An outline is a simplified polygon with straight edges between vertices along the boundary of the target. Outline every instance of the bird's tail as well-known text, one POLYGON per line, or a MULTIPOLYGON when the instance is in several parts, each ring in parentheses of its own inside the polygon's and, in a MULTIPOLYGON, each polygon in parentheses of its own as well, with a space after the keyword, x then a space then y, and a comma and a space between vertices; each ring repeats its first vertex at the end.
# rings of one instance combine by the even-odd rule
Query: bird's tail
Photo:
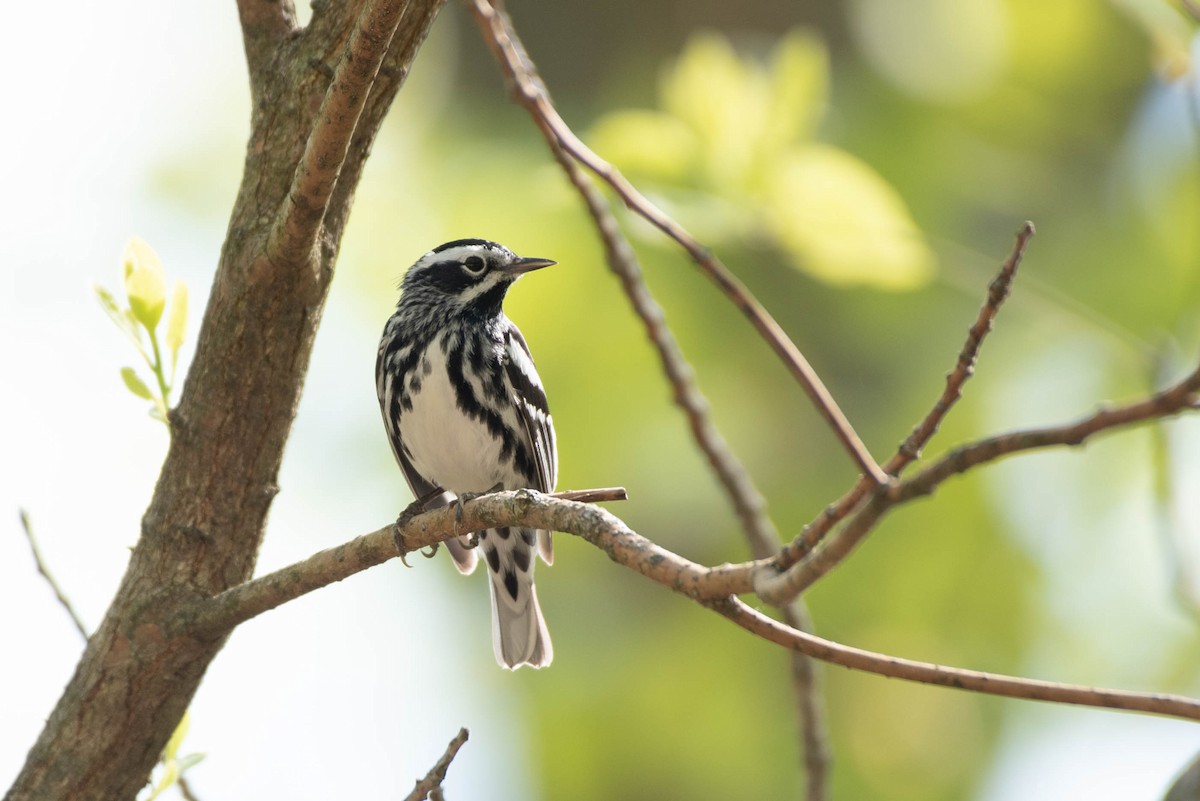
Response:
POLYGON ((550 665, 553 657, 552 643, 538 602, 533 576, 537 531, 529 529, 510 529, 488 530, 479 540, 488 569, 492 610, 493 644, 497 660, 504 668, 515 669, 523 665, 539 668, 550 665))

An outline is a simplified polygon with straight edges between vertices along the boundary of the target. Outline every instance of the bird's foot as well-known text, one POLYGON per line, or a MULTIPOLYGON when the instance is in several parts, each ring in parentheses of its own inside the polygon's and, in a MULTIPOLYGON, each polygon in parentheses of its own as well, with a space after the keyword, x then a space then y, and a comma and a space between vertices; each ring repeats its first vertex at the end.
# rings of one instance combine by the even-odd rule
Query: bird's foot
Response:
MULTIPOLYGON (((457 495, 455 499, 455 534, 459 537, 459 533, 464 511, 464 503, 468 502, 475 499, 504 489, 502 481, 484 492, 468 492, 457 495)), ((478 536, 473 533, 468 541, 472 544, 465 546, 471 548, 475 547, 478 543, 478 536)))
MULTIPOLYGON (((401 560, 406 567, 411 567, 405 557, 410 550, 403 536, 403 531, 413 518, 425 512, 427 504, 445 492, 440 487, 416 499, 407 506, 398 516, 393 528, 393 539, 401 560)), ((420 552, 427 558, 431 558, 437 553, 438 543, 434 543, 420 552)))

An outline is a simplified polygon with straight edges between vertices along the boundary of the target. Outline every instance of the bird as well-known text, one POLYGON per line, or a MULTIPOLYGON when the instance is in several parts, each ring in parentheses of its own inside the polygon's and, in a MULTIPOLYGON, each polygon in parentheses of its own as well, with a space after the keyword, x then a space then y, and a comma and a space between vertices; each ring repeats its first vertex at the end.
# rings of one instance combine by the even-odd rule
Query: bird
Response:
MULTIPOLYGON (((416 500, 408 508, 416 512, 454 503, 478 493, 526 488, 553 493, 557 479, 557 452, 555 432, 545 392, 524 336, 501 308, 509 288, 523 275, 557 263, 551 259, 522 257, 501 244, 483 239, 459 239, 442 244, 420 257, 404 274, 398 304, 384 327, 376 361, 376 387, 385 428, 394 455, 416 500)), ((494 529, 450 539, 445 543, 459 572, 470 575, 482 553, 490 580, 493 647, 498 664, 508 669, 549 666, 554 652, 534 586, 535 553, 548 565, 553 563, 551 531, 517 527, 494 529)))

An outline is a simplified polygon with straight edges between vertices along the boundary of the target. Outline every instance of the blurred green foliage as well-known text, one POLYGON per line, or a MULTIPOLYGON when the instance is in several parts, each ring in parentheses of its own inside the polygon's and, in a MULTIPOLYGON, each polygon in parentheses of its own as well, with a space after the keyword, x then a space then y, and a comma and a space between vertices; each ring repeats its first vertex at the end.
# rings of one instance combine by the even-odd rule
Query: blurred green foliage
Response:
MULTIPOLYGON (((510 12, 568 121, 738 272, 813 362, 876 456, 883 460, 936 399, 988 285, 1024 218, 1040 230, 965 396, 930 447, 930 454, 1001 429, 1071 420, 1105 399, 1143 394, 1200 348, 1200 189, 1194 65, 1187 55, 1197 27, 1167 2, 886 0, 705 6, 634 3, 511 3, 510 12)), ((392 114, 359 190, 331 303, 348 303, 373 331, 387 318, 402 270, 433 245, 462 236, 483 236, 561 263, 515 288, 506 308, 526 333, 546 383, 558 428, 562 488, 625 484, 632 499, 615 510, 635 529, 699 562, 745 559, 748 552, 721 492, 692 443, 644 334, 608 271, 589 221, 522 111, 511 104, 467 18, 452 4, 439 22, 392 114)), ((925 660, 1069 681, 1197 693, 1195 619, 1177 606, 1159 530, 1165 497, 1146 476, 1174 481, 1146 430, 1109 437, 1083 451, 1021 458, 947 483, 934 497, 892 514, 858 553, 808 594, 819 632, 839 641, 925 660)), ((500 675, 483 659, 478 679, 527 700, 536 740, 529 753, 546 799, 798 798, 802 784, 786 656, 561 535, 556 565, 538 578, 558 657, 552 670, 500 675)), ((790 537, 853 483, 855 471, 805 398, 737 311, 653 230, 622 212, 648 277, 712 405, 713 416, 765 494, 779 528, 790 537)), ((970 797, 992 769, 1002 731, 1027 704, 825 670, 837 798, 935 801, 970 797)), ((164 186, 203 184, 204 175, 166 170, 164 186)), ((383 445, 368 470, 395 470, 383 445)), ((364 439, 383 436, 374 417, 362 421, 364 439)), ((1162 433, 1175 438, 1192 419, 1162 433)))

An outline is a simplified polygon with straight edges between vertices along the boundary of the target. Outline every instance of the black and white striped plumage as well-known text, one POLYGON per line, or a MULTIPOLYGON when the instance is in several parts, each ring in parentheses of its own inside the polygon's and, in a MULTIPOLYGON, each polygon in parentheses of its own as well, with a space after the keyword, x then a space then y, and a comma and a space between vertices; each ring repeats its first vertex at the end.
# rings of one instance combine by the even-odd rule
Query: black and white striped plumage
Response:
MULTIPOLYGON (((555 435, 543 388, 522 335, 501 309, 508 288, 523 273, 555 263, 547 259, 522 258, 498 244, 477 238, 448 242, 422 256, 404 275, 398 307, 385 326, 376 364, 377 391, 391 447, 415 497, 436 496, 426 507, 448 503, 454 496, 499 488, 554 491, 557 473, 555 435)), ((469 548, 466 536, 446 542, 457 567, 463 574, 473 572, 480 551, 489 571, 493 616, 493 643, 498 662, 507 668, 548 666, 554 654, 532 581, 536 550, 548 565, 553 561, 551 532, 528 529, 492 529, 480 534, 477 549, 469 548)))

